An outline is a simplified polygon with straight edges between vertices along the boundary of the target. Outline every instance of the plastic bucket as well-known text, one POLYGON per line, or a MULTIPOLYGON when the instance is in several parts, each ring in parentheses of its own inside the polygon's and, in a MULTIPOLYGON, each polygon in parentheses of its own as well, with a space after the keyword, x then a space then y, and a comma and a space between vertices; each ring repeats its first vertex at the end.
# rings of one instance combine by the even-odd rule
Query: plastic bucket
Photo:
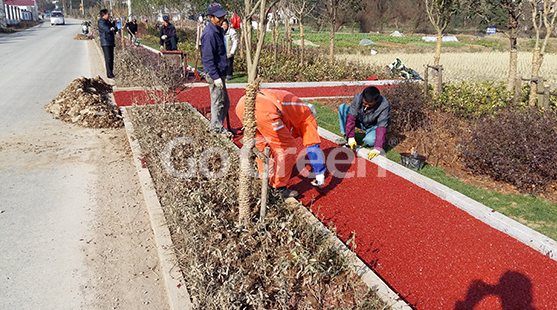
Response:
POLYGON ((422 169, 424 167, 425 163, 426 157, 421 155, 413 155, 409 153, 401 153, 401 164, 406 167, 417 171, 422 169))

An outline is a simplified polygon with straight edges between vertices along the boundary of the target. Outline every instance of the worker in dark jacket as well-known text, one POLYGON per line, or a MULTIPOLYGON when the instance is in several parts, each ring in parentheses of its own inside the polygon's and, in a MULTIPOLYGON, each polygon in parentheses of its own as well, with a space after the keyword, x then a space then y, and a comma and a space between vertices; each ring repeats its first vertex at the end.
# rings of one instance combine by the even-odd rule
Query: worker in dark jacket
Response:
POLYGON ((209 85, 211 100, 211 130, 218 134, 224 134, 229 137, 232 137, 232 133, 228 131, 223 127, 223 123, 228 113, 230 102, 226 87, 225 80, 228 65, 227 52, 224 39, 224 31, 221 27, 226 13, 218 3, 209 4, 207 11, 209 16, 210 22, 204 29, 200 39, 201 43, 202 60, 203 68, 206 74, 206 79, 209 85))
POLYGON ((166 50, 169 51, 177 50, 176 30, 174 25, 169 22, 169 16, 165 15, 164 17, 163 15, 164 26, 163 24, 160 28, 160 42, 159 42, 161 51, 163 48, 163 42, 166 47, 166 50))
POLYGON ((115 34, 117 29, 114 23, 110 21, 110 14, 107 9, 101 9, 100 14, 101 18, 99 19, 98 26, 99 31, 100 35, 101 46, 104 54, 107 77, 111 79, 115 78, 113 71, 114 56, 115 38, 115 34))
POLYGON ((338 108, 340 129, 342 134, 348 139, 347 143, 351 149, 355 150, 357 145, 355 138, 355 127, 360 128, 366 132, 363 142, 373 148, 368 154, 368 158, 371 159, 379 155, 385 155, 384 151, 385 135, 388 127, 391 123, 390 114, 391 109, 389 103, 386 98, 380 95, 380 91, 375 86, 368 86, 363 92, 358 94, 354 97, 351 105, 343 104, 338 108))

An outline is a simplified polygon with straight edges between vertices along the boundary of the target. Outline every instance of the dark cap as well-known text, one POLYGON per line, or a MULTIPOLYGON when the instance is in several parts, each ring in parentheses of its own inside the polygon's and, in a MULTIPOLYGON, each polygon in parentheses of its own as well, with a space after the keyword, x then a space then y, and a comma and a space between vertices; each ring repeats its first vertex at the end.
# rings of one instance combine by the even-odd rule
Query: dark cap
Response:
POLYGON ((216 17, 222 17, 226 15, 227 14, 226 11, 224 11, 219 3, 213 3, 209 5, 207 9, 208 15, 212 15, 216 17))
POLYGON ((169 16, 165 15, 163 17, 163 21, 168 21, 169 20, 169 16))

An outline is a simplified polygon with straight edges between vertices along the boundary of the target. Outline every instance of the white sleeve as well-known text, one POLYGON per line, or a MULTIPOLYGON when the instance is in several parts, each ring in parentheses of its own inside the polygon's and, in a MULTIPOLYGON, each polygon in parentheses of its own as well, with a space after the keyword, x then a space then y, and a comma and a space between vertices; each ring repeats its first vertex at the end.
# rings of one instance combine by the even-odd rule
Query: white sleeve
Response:
POLYGON ((230 52, 233 56, 235 54, 238 47, 238 39, 237 34, 235 30, 231 28, 229 28, 229 31, 231 31, 230 35, 232 43, 232 46, 230 52))

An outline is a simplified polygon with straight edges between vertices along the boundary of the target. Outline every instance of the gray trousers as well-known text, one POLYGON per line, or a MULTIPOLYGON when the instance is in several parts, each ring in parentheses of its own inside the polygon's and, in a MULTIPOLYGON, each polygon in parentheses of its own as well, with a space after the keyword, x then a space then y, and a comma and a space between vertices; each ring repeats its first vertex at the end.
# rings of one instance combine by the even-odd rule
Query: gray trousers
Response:
POLYGON ((221 89, 215 86, 214 81, 211 77, 207 76, 206 79, 209 85, 210 94, 211 102, 211 117, 210 128, 219 132, 224 128, 223 125, 225 118, 227 115, 229 110, 230 104, 229 96, 228 95, 224 76, 220 78, 223 82, 224 87, 221 89))

